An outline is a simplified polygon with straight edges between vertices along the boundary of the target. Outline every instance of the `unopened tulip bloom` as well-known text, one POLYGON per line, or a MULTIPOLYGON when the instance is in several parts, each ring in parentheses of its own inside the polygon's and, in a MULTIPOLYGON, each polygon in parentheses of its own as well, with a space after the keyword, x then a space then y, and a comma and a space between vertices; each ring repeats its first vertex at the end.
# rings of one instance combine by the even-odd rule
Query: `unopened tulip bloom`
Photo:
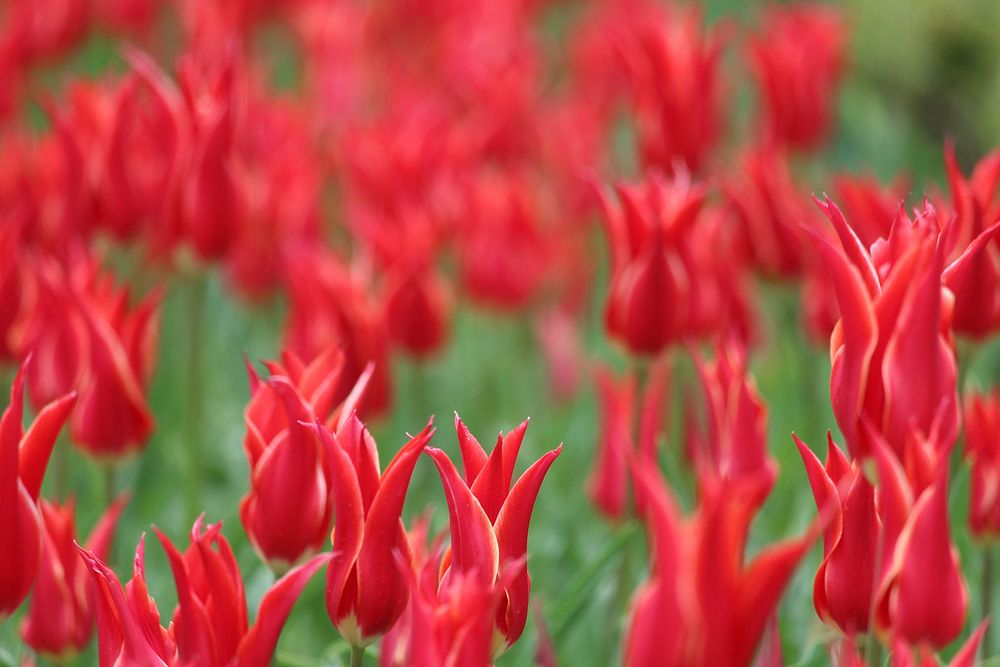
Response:
POLYGON ((843 17, 831 6, 803 3, 792 7, 772 6, 763 11, 761 30, 751 38, 747 50, 752 71, 756 79, 762 108, 760 121, 764 138, 786 146, 808 150, 814 148, 828 136, 836 106, 836 86, 842 69, 846 39, 843 17))
MULTIPOLYGON (((1000 219, 1000 150, 995 150, 978 162, 970 176, 966 178, 958 168, 953 145, 949 143, 945 145, 945 161, 951 198, 950 204, 962 239, 968 242, 1000 219)), ((1000 253, 995 243, 990 243, 972 259, 964 285, 955 294, 953 325, 956 332, 980 341, 1000 328, 1000 253)))
POLYGON ((969 521, 971 531, 979 539, 992 540, 1000 535, 1000 392, 995 389, 987 395, 970 394, 966 397, 964 411, 965 435, 964 441, 965 455, 971 466, 969 521))
MULTIPOLYGON (((75 503, 72 499, 63 506, 42 500, 40 507, 44 525, 44 531, 40 565, 27 616, 21 626, 21 635, 25 643, 37 653, 51 660, 70 658, 84 649, 90 641, 94 627, 94 613, 89 574, 74 545, 77 537, 75 523, 75 503)), ((86 540, 86 548, 103 560, 108 558, 118 519, 127 499, 121 498, 112 503, 98 521, 86 540)))
POLYGON ((695 173, 704 167, 720 135, 722 99, 719 61, 723 40, 720 29, 704 30, 702 12, 693 8, 675 8, 666 15, 652 13, 655 18, 641 25, 625 54, 632 81, 638 125, 639 152, 644 165, 671 172, 679 165, 695 173))
POLYGON ((623 344, 632 354, 655 355, 682 339, 688 331, 689 313, 694 310, 697 288, 687 240, 706 196, 704 185, 692 182, 687 172, 683 171, 669 180, 657 177, 635 186, 620 184, 616 189, 619 206, 599 192, 604 206, 604 220, 611 248, 612 280, 605 309, 605 325, 610 336, 623 344))
POLYGON ((318 555, 287 573, 266 592, 259 606, 256 621, 249 626, 243 580, 234 555, 218 524, 204 526, 200 518, 192 527, 190 547, 182 554, 166 536, 157 531, 173 572, 178 601, 170 627, 163 629, 158 609, 148 592, 145 572, 144 535, 136 549, 132 579, 124 589, 113 572, 91 552, 81 547, 77 549, 89 571, 93 584, 97 617, 99 667, 123 667, 130 664, 148 667, 180 667, 185 664, 206 667, 267 667, 271 660, 280 632, 300 592, 314 573, 330 560, 331 554, 318 555))
POLYGON ((28 430, 23 427, 24 383, 28 360, 22 365, 11 388, 10 403, 0 418, 0 619, 6 618, 18 607, 32 588, 39 568, 43 539, 43 526, 37 503, 45 471, 57 437, 76 402, 75 392, 68 394, 43 407, 28 430))
POLYGON ((804 463, 811 488, 819 511, 832 514, 823 531, 823 559, 814 579, 813 601, 817 613, 822 620, 849 636, 862 634, 868 631, 877 569, 876 554, 881 525, 876 509, 874 488, 857 465, 851 463, 829 435, 826 462, 823 464, 801 440, 793 436, 804 463))
POLYGON ((330 463, 322 445, 311 426, 316 421, 342 415, 345 421, 356 408, 371 374, 370 369, 360 377, 349 399, 334 414, 334 396, 342 379, 344 360, 339 348, 331 347, 306 366, 291 352, 284 353, 284 365, 274 362, 267 364, 273 374, 265 384, 250 368, 252 396, 245 413, 246 433, 244 445, 251 471, 250 487, 240 504, 241 521, 256 552, 275 571, 282 572, 323 547, 327 539, 333 512, 334 491, 330 463))
POLYGON ((485 586, 493 585, 510 564, 519 563, 505 588, 506 596, 496 616, 495 635, 499 644, 495 653, 503 652, 522 635, 529 607, 530 583, 526 559, 529 522, 540 486, 551 465, 561 452, 562 445, 544 455, 528 468, 512 486, 514 468, 527 423, 523 423, 506 435, 500 435, 492 453, 488 455, 456 414, 456 425, 465 474, 463 479, 448 456, 441 449, 427 448, 439 472, 448 504, 452 540, 450 554, 446 555, 442 587, 470 576, 485 586))
POLYGON ((380 468, 376 444, 360 420, 353 416, 343 422, 335 433, 318 424, 314 427, 330 462, 336 522, 332 533, 333 557, 327 570, 326 605, 328 616, 349 644, 357 648, 367 646, 384 634, 395 624, 406 607, 409 597, 409 586, 395 559, 399 557, 408 564, 411 557, 409 542, 401 517, 406 494, 417 461, 433 434, 430 424, 403 446, 383 472, 380 468))

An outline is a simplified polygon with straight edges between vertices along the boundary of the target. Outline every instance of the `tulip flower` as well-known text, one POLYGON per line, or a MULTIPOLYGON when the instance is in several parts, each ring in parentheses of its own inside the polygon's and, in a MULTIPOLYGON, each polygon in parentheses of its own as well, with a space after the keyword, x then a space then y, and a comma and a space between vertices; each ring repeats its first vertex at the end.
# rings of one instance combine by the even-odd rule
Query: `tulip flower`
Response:
POLYGON ((283 572, 323 547, 329 532, 334 500, 333 479, 327 454, 310 425, 316 421, 335 417, 342 422, 352 415, 362 397, 371 373, 371 367, 359 378, 349 398, 334 412, 334 392, 338 389, 344 369, 344 356, 337 347, 331 347, 307 366, 291 351, 284 352, 284 365, 272 361, 268 365, 273 375, 264 384, 249 367, 252 396, 245 413, 247 432, 243 443, 251 471, 250 487, 240 504, 241 521, 258 555, 276 572, 283 572))
POLYGON ((674 10, 642 25, 631 48, 625 53, 634 94, 640 156, 644 165, 671 172, 679 165, 692 172, 699 172, 706 165, 710 153, 717 143, 722 125, 722 98, 719 61, 723 40, 720 30, 704 31, 701 12, 695 8, 674 10))
POLYGON ((691 231, 706 195, 705 187, 691 181, 687 173, 682 171, 670 181, 655 176, 638 186, 619 185, 616 189, 621 207, 614 207, 602 193, 598 193, 604 205, 604 220, 611 247, 612 279, 605 311, 605 325, 610 336, 622 343, 634 354, 656 355, 687 333, 688 313, 692 310, 698 294, 685 238, 691 231))
MULTIPOLYGON (((25 643, 39 654, 56 661, 70 657, 83 650, 90 641, 94 626, 94 610, 88 573, 76 549, 75 503, 71 498, 64 506, 42 500, 40 508, 44 526, 40 565, 27 616, 21 626, 21 635, 25 643)), ((99 519, 86 541, 86 547, 100 559, 106 559, 110 551, 118 519, 127 500, 123 497, 113 502, 99 519)))
MULTIPOLYGON (((955 224, 966 243, 1000 220, 1000 150, 995 150, 981 160, 967 179, 958 168, 952 143, 945 145, 945 161, 951 198, 951 208, 957 219, 955 224)), ((955 332, 981 340, 995 332, 1000 326, 1000 298, 997 294, 1000 283, 1000 252, 995 243, 990 243, 971 260, 967 278, 961 288, 956 291, 953 318, 955 332)))
POLYGON ((545 360, 550 393, 556 400, 565 401, 575 396, 579 388, 582 377, 585 358, 581 336, 576 318, 563 307, 555 307, 542 314, 535 322, 535 332, 537 341, 545 360))
POLYGON ((742 496, 752 509, 759 508, 768 496, 777 477, 777 465, 767 450, 767 408, 747 370, 747 352, 742 344, 733 339, 717 345, 715 360, 707 364, 695 351, 694 358, 704 398, 707 432, 695 445, 694 457, 700 486, 723 485, 730 493, 742 496))
POLYGON ((178 604, 168 629, 162 627, 159 612, 148 592, 145 573, 144 535, 136 549, 132 578, 124 590, 113 572, 89 550, 77 546, 79 553, 89 571, 94 587, 98 634, 100 667, 135 665, 167 667, 194 665, 209 667, 265 667, 270 663, 281 629, 301 591, 312 576, 332 558, 331 554, 318 555, 290 571, 268 590, 261 601, 255 623, 248 625, 244 586, 236 559, 218 524, 204 526, 200 517, 192 527, 190 547, 182 554, 165 535, 156 531, 170 563, 177 592, 178 604))
POLYGON ((343 401, 351 390, 353 382, 368 364, 374 362, 375 369, 360 409, 364 415, 376 414, 386 409, 391 398, 391 378, 388 360, 388 341, 387 324, 376 311, 359 277, 350 273, 334 255, 313 247, 296 246, 287 250, 285 283, 289 291, 290 307, 284 337, 286 346, 305 360, 313 359, 332 343, 340 343, 345 355, 345 367, 335 394, 335 402, 343 401))
POLYGON ((810 223, 811 210, 805 197, 792 177, 786 152, 772 145, 763 145, 746 150, 741 156, 732 176, 724 181, 724 192, 728 203, 740 226, 742 242, 754 268, 769 277, 784 279, 797 277, 810 258, 800 226, 810 223))
POLYGON ((990 541, 1000 535, 1000 391, 994 389, 987 395, 970 394, 966 397, 964 411, 965 435, 964 439, 965 457, 970 461, 971 471, 969 514, 969 525, 973 535, 982 540, 990 541))
POLYGON ((842 70, 846 40, 844 20, 836 9, 823 5, 803 3, 793 7, 773 6, 766 8, 761 18, 762 27, 758 34, 752 36, 747 47, 747 56, 758 87, 762 108, 760 120, 764 137, 781 145, 810 151, 828 137, 832 117, 836 110, 836 86, 842 70))
POLYGON ((947 515, 947 465, 937 464, 930 484, 923 488, 913 483, 887 442, 868 425, 879 481, 878 495, 856 462, 851 463, 828 435, 829 453, 824 467, 803 442, 796 439, 820 513, 833 513, 824 531, 824 559, 816 576, 813 601, 820 617, 849 636, 867 632, 871 623, 883 638, 896 637, 915 646, 925 644, 939 648, 953 640, 963 627, 969 597, 957 562, 957 553, 951 541, 947 515))
MULTIPOLYGON (((668 390, 668 367, 664 364, 658 363, 651 366, 641 397, 641 403, 637 415, 636 405, 637 381, 631 373, 617 380, 607 368, 597 368, 596 379, 600 402, 601 428, 594 465, 589 482, 589 493, 592 501, 599 511, 612 521, 623 520, 631 510, 629 504, 631 482, 628 464, 630 457, 636 456, 650 466, 657 463, 657 439, 663 432, 662 418, 665 396, 668 390)), ((642 499, 635 496, 635 511, 641 515, 643 507, 642 499)))
POLYGON ((460 229, 458 238, 461 281, 464 288, 478 303, 501 310, 514 310, 525 307, 536 295, 545 277, 545 265, 552 253, 551 242, 545 226, 551 216, 545 207, 541 191, 530 175, 517 172, 510 176, 486 175, 470 183, 465 194, 466 222, 460 229))
POLYGON ((895 543, 887 569, 883 576, 875 600, 875 622, 877 627, 914 646, 925 644, 938 648, 944 647, 957 637, 964 625, 968 607, 968 591, 959 566, 957 548, 951 543, 947 504, 947 466, 940 466, 935 483, 921 493, 909 509, 906 522, 895 543))
POLYGON ((528 530, 532 511, 541 484, 551 465, 561 452, 561 445, 532 464, 512 486, 514 468, 527 425, 527 420, 505 436, 501 433, 489 457, 457 415, 455 420, 465 473, 463 480, 448 456, 441 450, 429 447, 426 452, 434 461, 442 481, 448 506, 452 540, 450 553, 445 556, 442 586, 459 585, 450 583, 470 578, 486 588, 495 584, 503 571, 519 562, 509 582, 504 585, 506 595, 495 617, 495 632, 500 644, 498 652, 506 650, 521 636, 526 622, 530 592, 530 579, 526 563, 528 530))
POLYGON ((328 616, 346 640, 355 648, 363 648, 385 633, 395 624, 406 607, 410 590, 394 559, 398 556, 408 563, 411 557, 409 542, 400 517, 411 477, 417 461, 433 434, 431 423, 403 446, 382 473, 379 467, 376 443, 355 415, 343 422, 335 434, 317 423, 314 430, 323 444, 330 463, 336 520, 332 535, 333 557, 327 570, 326 605, 328 616))
POLYGON ((696 515, 684 520, 656 468, 636 464, 634 475, 648 503, 646 519, 649 533, 652 567, 649 579, 635 592, 630 611, 622 663, 630 667, 663 667, 705 665, 749 665, 786 586, 797 565, 815 538, 816 526, 801 537, 767 547, 749 564, 744 563, 747 534, 753 513, 743 502, 716 491, 702 497, 696 515))
POLYGON ((13 382, 9 404, 0 418, 0 619, 8 617, 17 608, 32 588, 38 572, 43 545, 43 527, 37 504, 45 471, 57 437, 77 400, 76 393, 70 393, 41 408, 29 429, 25 432, 23 424, 24 383, 27 369, 30 363, 30 357, 21 366, 13 382))
POLYGON ((831 338, 831 399, 835 416, 853 456, 868 457, 872 449, 860 424, 866 420, 885 438, 899 457, 903 455, 906 440, 914 429, 925 438, 935 433, 939 450, 950 446, 957 436, 959 415, 956 387, 956 362, 950 331, 952 296, 964 285, 972 262, 989 241, 998 226, 990 227, 975 238, 955 260, 945 267, 941 239, 950 238, 951 224, 942 225, 934 208, 928 204, 911 219, 901 211, 889 236, 866 249, 834 203, 828 199, 819 204, 832 223, 842 245, 840 251, 816 233, 814 238, 837 294, 841 317, 831 338))
MULTIPOLYGON (((154 420, 145 396, 155 361, 158 342, 160 291, 153 291, 130 312, 100 311, 101 305, 82 301, 78 303, 87 329, 89 364, 84 367, 80 383, 80 402, 73 414, 71 434, 72 440, 90 454, 99 457, 119 458, 143 447, 154 429, 154 420)), ((129 297, 126 291, 105 295, 109 300, 104 307, 121 302, 129 297)))
POLYGON ((833 513, 823 532, 823 559, 814 579, 813 600, 817 614, 824 622, 832 625, 848 636, 868 632, 878 563, 876 559, 881 526, 875 503, 875 490, 856 463, 852 464, 828 434, 828 454, 823 465, 806 444, 793 435, 803 461, 818 510, 833 513))

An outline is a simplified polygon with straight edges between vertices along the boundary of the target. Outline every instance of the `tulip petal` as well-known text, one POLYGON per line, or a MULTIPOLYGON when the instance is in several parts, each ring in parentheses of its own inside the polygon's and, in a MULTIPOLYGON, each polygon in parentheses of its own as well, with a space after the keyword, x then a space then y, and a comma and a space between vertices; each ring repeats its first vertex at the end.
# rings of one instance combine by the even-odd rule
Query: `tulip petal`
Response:
POLYGON ((257 620, 243 639, 239 646, 238 663, 241 667, 267 667, 271 662, 280 632, 302 590, 311 578, 318 570, 331 561, 333 554, 319 554, 288 572, 267 591, 262 599, 257 616, 257 620))

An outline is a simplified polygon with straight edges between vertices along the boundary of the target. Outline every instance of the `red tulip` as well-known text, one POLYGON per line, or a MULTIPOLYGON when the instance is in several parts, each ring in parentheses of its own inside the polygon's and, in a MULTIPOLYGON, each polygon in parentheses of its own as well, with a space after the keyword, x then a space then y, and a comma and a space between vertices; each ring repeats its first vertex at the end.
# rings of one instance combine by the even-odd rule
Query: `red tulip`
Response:
POLYGON ((824 466, 803 442, 793 435, 803 461, 819 512, 833 514, 823 532, 823 560, 815 576, 813 598, 816 611, 820 618, 849 636, 866 633, 869 627, 878 564, 876 555, 882 527, 875 505, 875 490, 858 466, 850 462, 828 434, 828 452, 824 466))
POLYGON ((952 295, 964 285, 972 262, 997 230, 994 226, 976 237, 954 262, 944 267, 944 243, 953 231, 952 223, 942 225, 933 208, 928 205, 911 219, 900 211, 889 237, 866 250, 839 210, 829 199, 819 205, 832 222, 843 248, 838 250, 816 233, 815 240, 836 291, 841 317, 831 339, 831 398, 835 417, 853 455, 867 458, 872 448, 861 427, 864 419, 886 438, 897 455, 902 458, 906 440, 914 431, 924 439, 936 435, 935 449, 940 450, 953 444, 958 430, 958 402, 956 390, 956 364, 950 330, 952 295))
POLYGON ((704 397, 707 432, 695 446, 694 457, 701 489, 719 484, 730 493, 744 498, 749 507, 755 509, 760 507, 769 494, 777 477, 777 465, 767 450, 767 408, 747 370, 747 351, 741 343, 731 340, 717 345, 715 360, 706 364, 695 351, 694 358, 704 397))
POLYGON ((656 468, 636 465, 634 474, 648 503, 647 522, 649 532, 652 567, 649 579, 637 590, 633 598, 624 649, 624 664, 630 667, 662 667, 706 665, 749 665, 791 575, 815 537, 815 528, 799 538, 767 547, 749 565, 744 563, 747 533, 753 512, 740 501, 718 492, 702 496, 697 514, 684 520, 656 468))
POLYGON ((685 335, 697 293, 687 241, 706 195, 705 186, 694 183, 684 171, 669 181, 654 177, 636 186, 618 185, 616 189, 621 207, 616 207, 600 192, 605 211, 604 219, 612 251, 612 280, 605 312, 605 325, 609 334, 627 347, 634 354, 657 354, 685 335))
POLYGON ((545 359, 550 393, 556 400, 565 401, 575 396, 581 383, 585 358, 579 325, 576 317, 563 307, 554 307, 539 316, 535 323, 536 339, 545 359))
POLYGON ((965 435, 964 441, 965 455, 971 466, 969 523, 972 534, 981 539, 991 541, 1000 535, 1000 392, 995 389, 988 395, 971 394, 966 397, 964 411, 965 435))
MULTIPOLYGON (((252 397, 244 415, 247 429, 244 445, 251 471, 250 487, 240 504, 241 521, 258 555, 276 572, 283 572, 320 549, 327 540, 332 517, 335 491, 331 488, 334 482, 327 454, 310 425, 317 421, 333 418, 334 394, 343 378, 344 358, 339 349, 332 347, 306 366, 290 351, 285 351, 285 366, 272 361, 268 364, 273 376, 263 384, 250 367, 252 397)), ((350 397, 336 412, 341 423, 349 418, 362 397, 371 373, 370 367, 358 380, 350 397)))
MULTIPOLYGON (((436 582, 424 576, 419 584, 411 574, 412 590, 410 612, 410 638, 405 651, 405 660, 395 663, 399 667, 430 667, 447 666, 490 667, 493 663, 495 623, 498 612, 502 611, 507 586, 514 577, 513 567, 508 567, 497 582, 490 582, 478 576, 478 572, 454 575, 447 586, 439 589, 425 584, 436 582)), ((388 661, 383 667, 394 664, 388 661)))
MULTIPOLYGON (((951 194, 951 208, 957 218, 956 225, 966 243, 1000 220, 1000 150, 993 151, 977 164, 969 178, 962 175, 956 162, 953 144, 947 143, 945 149, 945 162, 951 194)), ((995 242, 991 242, 971 260, 967 278, 955 294, 953 324, 956 332, 981 340, 995 332, 1000 326, 1000 297, 997 293, 1000 288, 1000 251, 995 242)))
POLYGON ((875 626, 912 645, 928 644, 937 648, 944 647, 957 637, 964 625, 968 607, 968 591, 959 566, 957 550, 951 541, 947 505, 947 465, 941 465, 933 485, 922 492, 909 509, 906 522, 892 550, 887 572, 883 575, 875 603, 875 626))
POLYGON ((500 641, 499 652, 506 650, 522 635, 529 607, 530 581, 526 562, 528 530, 531 515, 540 486, 551 464, 561 453, 561 445, 532 464, 512 486, 514 468, 527 423, 523 423, 506 435, 500 435, 492 453, 488 456, 456 414, 456 425, 465 475, 462 480, 449 457, 441 450, 428 448, 427 453, 433 459, 442 480, 448 505, 452 542, 443 564, 442 588, 460 584, 452 582, 471 581, 488 589, 509 566, 513 571, 504 587, 506 595, 495 617, 495 632, 500 641))
POLYGON ((850 636, 867 632, 871 622, 883 638, 899 638, 912 645, 928 644, 939 648, 950 642, 962 629, 969 599, 949 533, 947 514, 947 466, 935 461, 933 479, 925 489, 911 482, 899 459, 880 435, 869 425, 867 437, 872 444, 879 480, 878 496, 856 462, 851 464, 828 436, 829 452, 825 468, 800 439, 796 439, 820 513, 833 513, 824 533, 824 559, 814 581, 814 603, 821 618, 850 636))
POLYGON ((23 396, 25 375, 31 359, 22 364, 12 386, 10 403, 0 418, 0 618, 5 618, 17 609, 34 584, 39 567, 43 541, 43 527, 37 504, 44 474, 58 434, 76 403, 76 393, 68 394, 41 408, 30 428, 25 433, 23 425, 23 396))
POLYGON ((515 310, 528 304, 536 295, 546 276, 546 265, 552 253, 551 242, 546 228, 551 218, 540 189, 530 174, 517 172, 509 176, 485 173, 467 186, 465 219, 458 236, 461 282, 468 294, 481 304, 504 310, 515 310))
POLYGON ((710 153, 717 143, 722 127, 722 97, 719 61, 723 39, 720 30, 704 31, 701 12, 696 8, 684 9, 678 8, 643 24, 625 54, 632 80, 636 114, 640 156, 645 167, 659 167, 669 173, 679 166, 693 172, 699 172, 706 164, 710 153))
POLYGON ((327 570, 326 599, 327 613, 344 638, 354 647, 366 646, 388 631, 397 621, 407 605, 409 590, 405 577, 396 564, 397 557, 408 563, 411 557, 408 538, 400 518, 407 490, 416 462, 434 433, 431 425, 410 439, 381 473, 379 468, 377 447, 366 429, 355 416, 343 422, 335 433, 317 424, 315 429, 325 448, 330 464, 336 521, 332 535, 333 557, 327 570))
POLYGON ((800 4, 793 7, 769 6, 761 16, 762 30, 750 39, 747 49, 749 62, 758 85, 762 108, 760 120, 765 138, 785 146, 810 150, 823 142, 829 134, 832 117, 836 110, 836 87, 842 69, 846 39, 844 20, 836 9, 823 5, 800 4))
POLYGON ((159 291, 152 292, 130 312, 122 310, 129 295, 127 291, 108 291, 100 297, 107 300, 105 304, 83 301, 77 302, 86 325, 89 347, 89 361, 80 380, 80 402, 73 415, 71 434, 73 441, 94 456, 116 458, 134 452, 145 445, 155 425, 145 395, 155 361, 157 349, 161 295, 159 291))
POLYGON ((248 627, 246 602, 243 583, 235 557, 218 524, 206 526, 199 519, 192 528, 190 548, 182 554, 161 532, 157 534, 168 556, 177 591, 178 604, 168 629, 162 627, 158 610, 148 592, 145 577, 144 535, 137 546, 132 579, 124 590, 113 572, 91 552, 78 546, 79 553, 90 571, 94 585, 99 643, 99 667, 123 667, 127 665, 178 667, 184 665, 266 667, 270 662, 281 630, 299 594, 313 574, 331 559, 331 554, 318 555, 287 573, 268 590, 261 601, 255 623, 248 627))
POLYGON ((809 223, 813 213, 799 187, 792 177, 787 155, 781 148, 771 145, 763 145, 745 150, 731 177, 723 183, 726 199, 739 224, 742 242, 754 268, 769 277, 785 279, 797 277, 810 260, 809 249, 803 242, 802 225, 809 223))
POLYGON ((374 363, 374 372, 361 405, 361 412, 367 416, 386 410, 391 399, 391 380, 388 356, 388 324, 381 319, 366 291, 366 287, 358 275, 352 273, 333 255, 314 247, 295 246, 287 251, 285 284, 289 291, 290 307, 284 338, 287 346, 304 359, 313 359, 333 343, 340 344, 345 356, 345 367, 335 394, 335 401, 343 400, 350 391, 353 381, 369 363, 374 363))
MULTIPOLYGON (((634 375, 628 374, 617 380, 606 368, 599 367, 596 374, 597 387, 599 394, 601 421, 601 432, 589 485, 589 493, 592 501, 600 512, 613 521, 624 520, 633 510, 629 507, 631 482, 628 462, 631 457, 637 457, 646 464, 654 466, 657 459, 657 440, 663 432, 662 418, 665 395, 668 391, 668 367, 664 364, 658 363, 651 366, 641 397, 641 405, 636 409, 637 382, 634 375)), ((635 497, 635 512, 641 515, 644 506, 641 497, 635 497)))
MULTIPOLYGON (((94 626, 94 610, 89 577, 76 549, 75 503, 72 499, 62 506, 44 501, 40 502, 44 529, 40 565, 27 616, 21 626, 21 637, 35 652, 51 660, 58 660, 73 656, 86 647, 90 640, 94 626)), ((95 525, 86 541, 87 548, 99 558, 106 559, 110 550, 118 519, 127 499, 120 498, 111 504, 95 525)))

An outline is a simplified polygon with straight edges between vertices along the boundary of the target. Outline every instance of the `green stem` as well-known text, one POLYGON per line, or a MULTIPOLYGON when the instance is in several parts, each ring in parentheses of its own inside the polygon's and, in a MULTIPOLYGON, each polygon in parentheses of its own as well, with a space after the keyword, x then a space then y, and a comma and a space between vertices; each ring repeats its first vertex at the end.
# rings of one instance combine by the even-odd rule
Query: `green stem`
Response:
POLYGON ((191 282, 189 298, 189 339, 187 381, 187 408, 184 451, 186 456, 187 478, 187 520, 192 521, 201 511, 202 476, 199 461, 199 450, 202 443, 203 369, 203 354, 204 320, 208 284, 204 276, 196 275, 191 282))
MULTIPOLYGON (((982 547, 981 599, 982 609, 982 618, 988 618, 992 616, 993 568, 992 543, 986 542, 982 547)), ((990 625, 986 626, 980 645, 980 657, 985 658, 991 656, 991 640, 990 625)))
POLYGON ((350 667, 362 667, 364 662, 364 658, 365 650, 363 647, 352 647, 351 656, 350 667))
POLYGON ((53 470, 54 492, 54 498, 60 502, 64 502, 69 494, 69 458, 71 455, 70 444, 64 435, 60 435, 56 442, 53 454, 52 466, 53 470))
POLYGON ((104 507, 108 507, 114 501, 115 493, 117 470, 117 465, 114 463, 107 463, 102 465, 103 487, 102 491, 103 495, 103 503, 104 507))

